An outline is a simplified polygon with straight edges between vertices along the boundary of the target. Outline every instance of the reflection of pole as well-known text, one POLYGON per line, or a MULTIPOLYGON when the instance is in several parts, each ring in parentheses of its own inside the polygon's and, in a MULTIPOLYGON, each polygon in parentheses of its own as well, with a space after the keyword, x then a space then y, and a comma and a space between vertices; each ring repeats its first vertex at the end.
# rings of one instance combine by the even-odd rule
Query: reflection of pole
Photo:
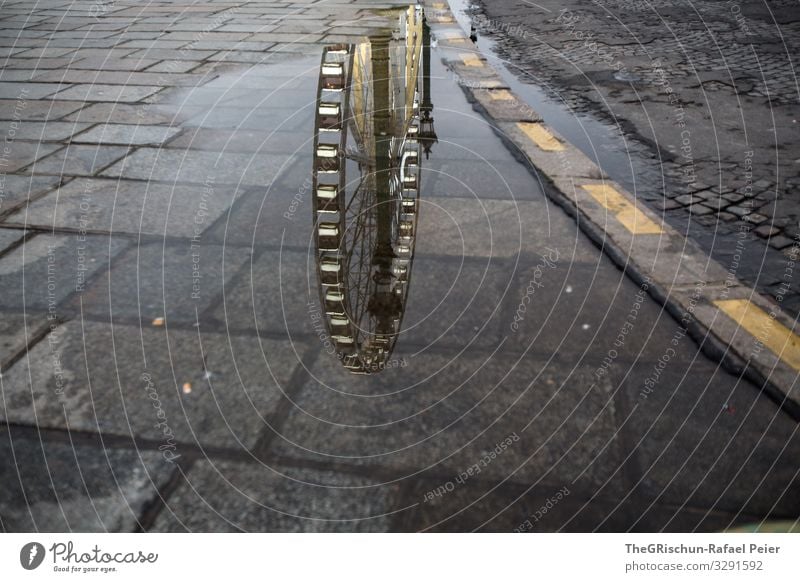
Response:
POLYGON ((423 68, 422 72, 423 76, 423 101, 420 107, 420 128, 419 139, 422 144, 427 159, 428 159, 433 145, 438 142, 434 127, 434 120, 432 115, 433 107, 430 92, 430 27, 428 26, 426 18, 423 17, 423 68))
POLYGON ((390 102, 389 36, 371 37, 372 50, 371 54, 374 109, 375 153, 375 177, 377 200, 377 250, 372 262, 382 267, 389 268, 393 256, 391 236, 392 209, 390 183, 390 153, 392 130, 392 112, 390 102))

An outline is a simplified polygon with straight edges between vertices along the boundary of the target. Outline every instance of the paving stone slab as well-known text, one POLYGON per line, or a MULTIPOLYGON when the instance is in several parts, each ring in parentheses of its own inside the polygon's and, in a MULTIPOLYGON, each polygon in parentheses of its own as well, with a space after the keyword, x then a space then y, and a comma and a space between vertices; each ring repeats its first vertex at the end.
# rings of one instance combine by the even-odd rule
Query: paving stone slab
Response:
POLYGON ((18 141, 14 141, 10 144, 6 144, 0 154, 0 163, 5 171, 10 172, 15 172, 60 149, 63 146, 55 144, 41 143, 18 141))
POLYGON ((56 153, 36 162, 30 171, 44 175, 71 176, 91 176, 123 157, 129 152, 129 148, 125 147, 102 145, 75 145, 71 143, 56 153))
POLYGON ((82 313, 118 321, 142 320, 149 321, 161 317, 172 323, 192 324, 204 320, 203 313, 223 292, 223 288, 237 271, 250 261, 250 255, 246 250, 209 244, 199 238, 169 245, 158 243, 136 245, 115 261, 107 277, 100 278, 80 296, 82 313))
POLYGON ((180 132, 179 128, 172 127, 141 125, 113 124, 100 124, 76 137, 72 141, 76 143, 84 143, 134 145, 160 146, 180 132))
POLYGON ((164 485, 175 468, 174 464, 165 461, 159 452, 106 448, 65 443, 41 442, 33 436, 7 438, 5 433, 0 441, 0 465, 4 467, 5 485, 0 493, 0 528, 6 532, 132 532, 137 528, 142 511, 158 497, 158 489, 164 485))
POLYGON ((198 151, 177 151, 164 149, 142 148, 102 172, 103 176, 143 180, 154 180, 202 184, 211 179, 216 183, 243 186, 268 186, 278 177, 281 170, 291 158, 286 155, 253 155, 226 153, 222 154, 198 151))
POLYGON ((44 313, 37 311, 32 311, 28 313, 10 313, 4 312, 0 318, 0 373, 8 368, 10 361, 24 352, 28 344, 33 342, 37 336, 48 328, 49 324, 44 313))
POLYGON ((23 175, 9 174, 0 178, 0 213, 5 213, 30 199, 59 185, 60 181, 60 177, 52 176, 29 176, 23 175))
POLYGON ((591 370, 567 364, 558 365, 530 358, 521 359, 483 353, 471 357, 435 355, 429 352, 413 355, 406 349, 394 352, 399 364, 378 374, 352 377, 333 356, 321 354, 279 434, 271 444, 277 454, 323 462, 351 463, 388 471, 399 478, 435 468, 443 477, 441 486, 473 467, 473 476, 497 482, 504 480, 532 485, 542 481, 567 485, 577 482, 596 491, 604 488, 618 492, 621 482, 615 441, 614 405, 610 400, 612 382, 607 378, 594 381, 591 370))
POLYGON ((632 412, 628 426, 628 442, 637 460, 636 469, 639 490, 651 498, 675 506, 687 505, 750 515, 793 515, 800 511, 800 483, 797 479, 798 465, 796 461, 800 446, 795 423, 745 381, 708 362, 698 361, 688 366, 671 361, 671 353, 665 350, 666 367, 654 362, 634 368, 624 385, 632 412))
POLYGON ((162 88, 155 86, 117 85, 89 84, 78 84, 55 95, 56 99, 89 102, 95 101, 102 102, 139 102, 148 97, 158 92, 162 88))
POLYGON ((201 329, 174 330, 165 325, 126 326, 75 320, 58 328, 41 341, 22 359, 3 375, 5 399, 1 416, 7 422, 38 425, 44 427, 87 431, 145 438, 158 442, 161 451, 172 450, 175 456, 183 454, 181 445, 239 449, 251 448, 268 428, 268 416, 274 411, 304 348, 300 343, 292 346, 270 341, 205 332, 201 329))
POLYGON ((236 188, 222 186, 213 182, 197 186, 184 186, 122 180, 81 178, 73 181, 31 204, 26 211, 21 211, 8 217, 8 222, 81 230, 190 238, 200 235, 224 213, 240 193, 236 188))
POLYGON ((459 256, 502 257, 512 257, 520 253, 534 254, 544 252, 546 247, 558 248, 562 256, 574 261, 589 261, 596 258, 596 251, 591 244, 583 240, 575 224, 557 208, 542 201, 521 201, 469 198, 428 198, 423 195, 420 200, 418 230, 415 253, 459 256))
POLYGON ((121 103, 96 103, 90 105, 78 112, 68 116, 64 119, 71 121, 102 123, 163 125, 178 125, 183 121, 192 117, 199 113, 200 109, 196 107, 183 107, 161 106, 153 104, 142 104, 136 105, 121 103))
POLYGON ((244 464, 225 461, 202 461, 192 468, 185 480, 168 500, 151 531, 162 532, 207 531, 292 532, 383 532, 392 530, 393 512, 398 511, 399 485, 382 485, 374 479, 332 472, 264 465, 253 463, 244 464))
POLYGON ((4 309, 27 310, 44 310, 58 317, 60 313, 59 305, 70 295, 81 292, 93 274, 106 267, 112 258, 126 246, 125 241, 104 237, 52 234, 40 234, 27 240, 0 259, 0 304, 4 309))

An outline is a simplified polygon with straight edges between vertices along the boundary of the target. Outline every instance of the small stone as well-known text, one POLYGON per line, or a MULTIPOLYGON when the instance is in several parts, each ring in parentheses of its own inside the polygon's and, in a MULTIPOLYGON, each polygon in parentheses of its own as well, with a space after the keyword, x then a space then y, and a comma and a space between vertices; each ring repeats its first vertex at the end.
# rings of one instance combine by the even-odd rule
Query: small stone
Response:
POLYGON ((736 193, 726 193, 728 194, 723 194, 722 197, 727 200, 734 203, 741 201, 744 197, 743 195, 736 193))
POLYGON ((719 212, 719 217, 723 220, 728 222, 737 220, 737 216, 728 212, 721 212, 720 214, 719 212))
POLYGON ((708 207, 701 204, 695 204, 690 207, 690 211, 692 215, 703 216, 711 213, 714 211, 708 207))
POLYGON ((727 211, 737 216, 738 217, 742 217, 746 216, 751 213, 751 208, 733 205, 728 207, 727 211))
POLYGON ((674 198, 675 201, 684 206, 690 205, 696 202, 691 194, 685 194, 674 198))
POLYGON ((767 217, 761 214, 757 213, 751 213, 748 215, 746 215, 746 220, 754 224, 760 224, 764 222, 769 219, 767 217))
POLYGON ((792 239, 789 238, 782 235, 778 235, 780 236, 775 236, 770 239, 769 244, 772 247, 778 250, 782 250, 792 245, 793 243, 792 239))
POLYGON ((755 233, 762 238, 768 238, 778 234, 780 230, 771 225, 762 225, 755 229, 755 233))

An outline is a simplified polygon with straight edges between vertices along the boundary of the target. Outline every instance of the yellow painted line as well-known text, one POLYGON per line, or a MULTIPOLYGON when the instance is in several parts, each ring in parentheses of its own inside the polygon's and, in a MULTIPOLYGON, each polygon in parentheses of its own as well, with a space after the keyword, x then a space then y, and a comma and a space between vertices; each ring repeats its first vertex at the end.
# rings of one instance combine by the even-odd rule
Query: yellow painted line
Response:
POLYGON ((541 149, 545 151, 562 151, 565 149, 562 143, 551 133, 539 123, 523 122, 518 122, 517 125, 519 129, 541 149))
POLYGON ((607 209, 633 234, 659 234, 664 231, 659 224, 649 218, 624 196, 614 188, 606 184, 588 184, 582 186, 594 199, 607 209))
POLYGON ((432 4, 432 7, 437 10, 443 10, 445 9, 447 5, 445 3, 439 2, 437 2, 432 4))
POLYGON ((467 53, 461 53, 460 57, 462 61, 466 66, 475 67, 482 67, 483 63, 480 58, 473 54, 467 53))
POLYGON ((714 303, 717 307, 786 363, 796 370, 800 370, 800 337, 787 328, 749 300, 745 299, 715 300, 714 303))
POLYGON ((489 92, 491 100, 513 100, 514 98, 513 94, 509 91, 505 89, 501 89, 499 90, 493 90, 489 92))

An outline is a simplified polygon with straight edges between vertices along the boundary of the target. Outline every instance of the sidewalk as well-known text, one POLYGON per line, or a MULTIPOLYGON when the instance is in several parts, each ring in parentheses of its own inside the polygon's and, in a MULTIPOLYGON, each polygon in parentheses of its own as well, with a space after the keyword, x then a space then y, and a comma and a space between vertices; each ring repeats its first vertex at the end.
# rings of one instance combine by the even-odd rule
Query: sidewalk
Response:
POLYGON ((0 523, 5 531, 558 531, 713 531, 770 518, 795 519, 800 512, 797 424, 746 380, 729 373, 703 355, 683 327, 592 244, 466 99, 456 76, 441 60, 449 57, 444 38, 432 56, 431 87, 438 143, 423 164, 420 217, 411 291, 392 368, 370 376, 352 376, 331 355, 314 322, 317 311, 311 200, 304 193, 312 165, 315 101, 323 45, 358 41, 393 28, 402 2, 353 2, 218 2, 148 5, 119 1, 66 10, 19 2, 0 16, 0 131, 5 137, 0 213, 0 372, 0 461, 7 484, 0 492, 0 523))

